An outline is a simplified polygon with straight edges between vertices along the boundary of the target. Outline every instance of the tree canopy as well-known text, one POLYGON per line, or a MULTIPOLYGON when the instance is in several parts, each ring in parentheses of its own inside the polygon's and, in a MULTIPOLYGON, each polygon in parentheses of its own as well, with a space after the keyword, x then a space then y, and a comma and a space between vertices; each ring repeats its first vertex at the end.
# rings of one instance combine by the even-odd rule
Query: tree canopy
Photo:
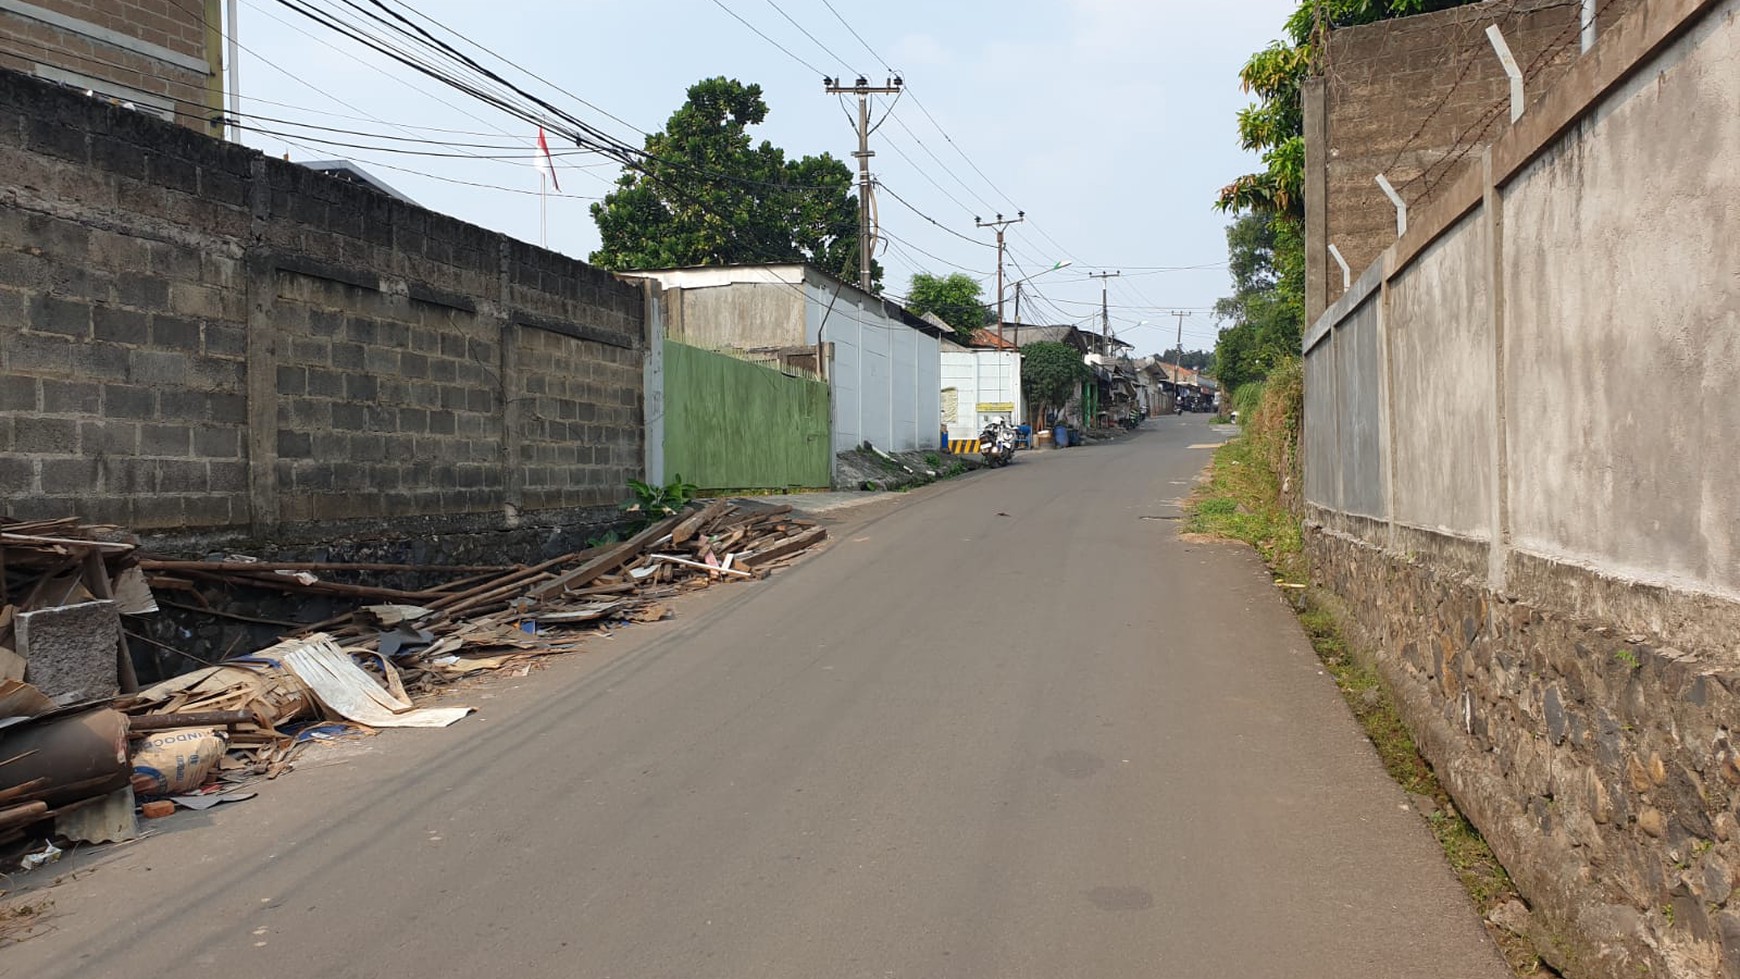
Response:
POLYGON ((1297 355, 1304 327, 1304 165, 1302 82, 1313 73, 1326 35, 1332 29, 1464 5, 1477 0, 1301 0, 1283 27, 1287 37, 1252 55, 1239 73, 1242 88, 1258 100, 1237 114, 1241 148, 1261 154, 1263 170, 1237 178, 1220 191, 1215 206, 1238 215, 1228 230, 1229 257, 1235 293, 1217 303, 1215 314, 1224 324, 1215 353, 1217 377, 1227 390, 1263 378, 1286 358, 1297 355))
POLYGON ((1079 352, 1065 343, 1050 341, 1040 341, 1022 346, 1021 383, 1023 393, 1034 410, 1035 417, 1043 420, 1045 408, 1061 407, 1067 403, 1077 385, 1091 376, 1079 352))
POLYGON ((1177 364, 1187 369, 1212 372, 1215 362, 1214 352, 1200 350, 1184 351, 1175 346, 1164 353, 1152 355, 1157 359, 1169 364, 1177 364))
POLYGON ((952 273, 944 278, 921 272, 913 275, 910 281, 905 307, 916 315, 933 314, 948 324, 963 338, 995 319, 982 301, 982 287, 976 280, 962 273, 952 273))
POLYGON ((614 189, 590 209, 601 235, 601 247, 590 255, 590 262, 614 270, 804 261, 854 282, 858 277, 858 203, 850 168, 826 153, 787 161, 785 151, 765 140, 755 145, 748 129, 765 121, 768 111, 760 86, 718 76, 695 83, 662 130, 645 138, 645 158, 621 174, 614 189))
POLYGON ((1304 286, 1302 226, 1269 211, 1244 211, 1227 229, 1229 269, 1233 279, 1234 293, 1216 303, 1215 315, 1223 324, 1215 354, 1217 377, 1229 391, 1247 382, 1262 379, 1285 358, 1299 354, 1304 318, 1304 286))

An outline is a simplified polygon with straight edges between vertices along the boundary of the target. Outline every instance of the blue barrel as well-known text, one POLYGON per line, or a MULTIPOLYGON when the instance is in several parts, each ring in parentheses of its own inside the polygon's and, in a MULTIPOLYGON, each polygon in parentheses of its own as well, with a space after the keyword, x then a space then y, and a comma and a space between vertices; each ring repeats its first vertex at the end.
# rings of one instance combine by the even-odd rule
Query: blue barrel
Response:
POLYGON ((1060 424, 1055 427, 1053 433, 1055 445, 1059 448, 1067 447, 1070 445, 1068 428, 1060 424))

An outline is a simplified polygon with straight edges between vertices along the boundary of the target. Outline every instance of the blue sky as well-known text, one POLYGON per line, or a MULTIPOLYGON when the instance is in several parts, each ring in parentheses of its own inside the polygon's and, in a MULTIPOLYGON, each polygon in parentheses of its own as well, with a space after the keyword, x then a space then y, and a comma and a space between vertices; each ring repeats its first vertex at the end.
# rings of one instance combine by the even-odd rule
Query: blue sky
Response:
MULTIPOLYGON (((986 300, 994 298, 995 251, 973 218, 1026 210, 1028 221, 1009 230, 1010 280, 1070 260, 1024 287, 1023 321, 1083 321, 1097 312, 1101 287, 1087 272, 1123 270, 1108 286, 1113 330, 1148 354, 1170 346, 1179 322, 1166 311, 1183 308, 1186 348, 1211 347, 1216 328, 1207 308, 1226 292, 1224 216, 1210 207, 1217 188, 1256 163, 1236 146, 1235 112, 1249 101, 1235 75, 1247 56, 1278 36, 1291 0, 1101 0, 832 3, 862 44, 821 0, 564 0, 417 0, 415 9, 551 85, 516 77, 554 102, 635 145, 664 122, 697 79, 720 74, 761 85, 771 113, 757 134, 796 156, 829 152, 852 163, 855 109, 822 92, 821 74, 882 79, 894 68, 910 89, 872 139, 874 173, 893 192, 967 241, 937 227, 885 194, 879 198, 888 292, 901 295, 913 271, 965 271, 986 282, 986 300), (733 12, 789 50, 789 56, 732 17, 733 12)), ((279 135, 251 132, 248 143, 297 160, 349 157, 425 206, 534 242, 540 237, 538 175, 521 151, 490 150, 482 145, 532 145, 528 126, 334 35, 275 0, 240 0, 242 110, 279 135), (300 121, 372 135, 318 132, 264 119, 300 121), (454 152, 452 158, 389 153, 383 147, 454 152), (320 146, 313 136, 374 147, 320 146), (412 138, 476 145, 450 147, 409 142, 412 138)), ((615 166, 576 152, 558 161, 563 196, 548 199, 548 246, 583 259, 598 243, 588 206, 619 174, 615 166)), ((330 9, 349 10, 338 0, 313 0, 330 9)))

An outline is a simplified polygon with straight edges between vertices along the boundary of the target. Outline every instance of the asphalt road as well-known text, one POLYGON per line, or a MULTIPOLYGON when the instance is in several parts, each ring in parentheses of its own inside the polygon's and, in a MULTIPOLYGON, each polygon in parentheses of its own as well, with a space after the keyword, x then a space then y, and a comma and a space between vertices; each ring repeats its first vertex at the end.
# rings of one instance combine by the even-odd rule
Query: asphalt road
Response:
POLYGON ((530 677, 466 693, 481 712, 444 731, 391 733, 315 759, 247 803, 164 821, 152 839, 95 853, 76 877, 40 893, 54 902, 49 933, 0 952, 0 975, 41 977, 440 976, 804 979, 862 977, 1504 977, 1508 974, 1420 819, 1381 769, 1255 557, 1241 548, 1181 541, 1173 518, 1214 437, 1202 417, 1156 419, 1127 442, 1024 456, 1014 465, 836 515, 833 545, 768 583, 715 588, 682 605, 678 620, 628 631, 530 677))

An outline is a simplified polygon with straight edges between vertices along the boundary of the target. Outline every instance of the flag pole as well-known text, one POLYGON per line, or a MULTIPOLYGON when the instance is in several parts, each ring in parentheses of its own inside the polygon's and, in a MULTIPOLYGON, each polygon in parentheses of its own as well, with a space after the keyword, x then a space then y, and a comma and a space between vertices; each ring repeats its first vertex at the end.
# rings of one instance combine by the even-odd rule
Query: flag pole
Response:
POLYGON ((547 190, 548 176, 540 170, 540 246, 547 249, 547 190))

